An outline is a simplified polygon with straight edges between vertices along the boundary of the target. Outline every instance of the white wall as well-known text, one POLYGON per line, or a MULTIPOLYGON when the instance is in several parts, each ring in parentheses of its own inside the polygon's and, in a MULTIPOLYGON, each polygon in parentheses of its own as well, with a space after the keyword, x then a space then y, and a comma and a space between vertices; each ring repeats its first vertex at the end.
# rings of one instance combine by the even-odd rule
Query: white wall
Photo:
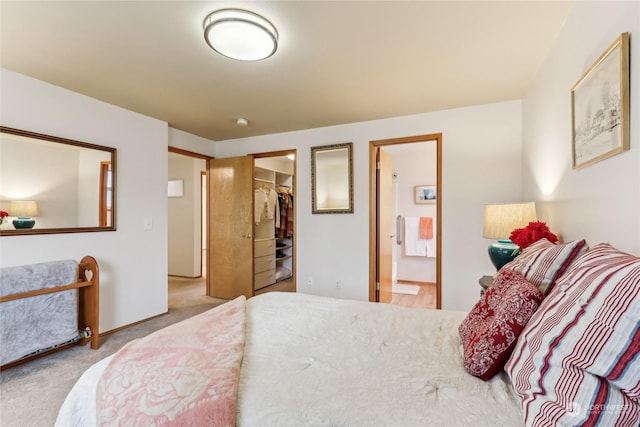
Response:
POLYGON ((309 130, 216 142, 215 153, 218 158, 243 155, 261 150, 265 152, 297 148, 297 186, 295 200, 297 212, 296 237, 297 280, 299 292, 364 300, 368 300, 369 242, 369 141, 443 132, 443 214, 442 270, 443 291, 443 308, 467 310, 477 301, 479 294, 478 278, 494 270, 485 252, 490 241, 482 239, 483 204, 491 202, 519 201, 521 194, 521 107, 520 100, 502 103, 309 130), (354 142, 354 164, 355 214, 311 215, 310 147, 343 142, 354 142), (307 277, 313 277, 313 285, 307 285, 307 277), (338 279, 342 284, 341 289, 335 289, 338 279))
POLYGON ((169 146, 189 151, 206 155, 213 157, 215 152, 215 144, 213 141, 170 127, 168 128, 169 136, 169 146))
POLYGON ((5 126, 117 148, 117 231, 88 233, 22 236, 6 236, 0 238, 0 267, 63 259, 79 260, 83 255, 92 255, 98 260, 101 274, 100 299, 100 319, 102 332, 135 322, 167 311, 167 154, 168 132, 166 123, 3 69, 0 72, 0 123, 5 126), (143 230, 144 218, 153 220, 153 230, 143 230))
POLYGON ((537 200, 538 214, 549 223, 552 231, 559 233, 567 240, 586 238, 590 246, 606 240, 623 250, 640 254, 640 72, 640 2, 577 2, 554 46, 523 101, 523 188, 525 199, 537 200), (578 170, 571 170, 571 89, 595 61, 622 32, 631 32, 631 150, 578 170))

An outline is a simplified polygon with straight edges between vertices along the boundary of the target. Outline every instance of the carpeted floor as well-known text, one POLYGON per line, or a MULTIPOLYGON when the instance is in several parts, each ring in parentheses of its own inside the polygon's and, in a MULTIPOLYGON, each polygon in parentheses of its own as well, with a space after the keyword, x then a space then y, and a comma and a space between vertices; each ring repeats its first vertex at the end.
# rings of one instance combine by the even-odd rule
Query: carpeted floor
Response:
POLYGON ((159 317, 103 337, 99 350, 92 350, 87 346, 76 346, 4 371, 0 372, 0 427, 53 427, 59 409, 69 391, 83 372, 90 366, 105 357, 114 353, 129 341, 145 336, 161 328, 193 316, 227 301, 204 296, 204 282, 200 280, 179 279, 169 278, 170 294, 169 313, 159 317))

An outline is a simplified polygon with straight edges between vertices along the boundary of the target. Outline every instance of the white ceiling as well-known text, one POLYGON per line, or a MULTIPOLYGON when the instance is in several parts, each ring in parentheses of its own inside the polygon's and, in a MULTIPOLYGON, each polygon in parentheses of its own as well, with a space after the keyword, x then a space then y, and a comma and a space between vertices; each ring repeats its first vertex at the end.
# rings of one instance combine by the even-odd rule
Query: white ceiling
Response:
POLYGON ((570 1, 274 1, 247 2, 219 1, 0 1, 0 66, 167 122, 173 127, 214 141, 348 123, 518 99, 524 95, 574 3, 570 1), (224 7, 245 8, 267 17, 279 30, 279 50, 269 59, 259 62, 239 62, 220 56, 205 44, 201 23, 209 12, 224 7), (236 126, 238 116, 250 121, 247 127, 236 126))

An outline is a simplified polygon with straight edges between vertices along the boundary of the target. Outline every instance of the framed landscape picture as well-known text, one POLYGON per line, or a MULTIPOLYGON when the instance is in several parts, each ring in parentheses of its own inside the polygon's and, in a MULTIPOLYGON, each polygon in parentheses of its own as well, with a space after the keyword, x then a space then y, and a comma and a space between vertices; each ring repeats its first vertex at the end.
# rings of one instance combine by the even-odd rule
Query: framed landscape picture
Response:
POLYGON ((437 189, 436 185, 416 185, 415 188, 415 204, 435 204, 437 200, 437 189))
POLYGON ((629 33, 622 33, 589 69, 571 90, 572 112, 572 147, 573 169, 577 169, 594 163, 629 149, 630 142, 629 133, 630 126, 629 121, 629 33))

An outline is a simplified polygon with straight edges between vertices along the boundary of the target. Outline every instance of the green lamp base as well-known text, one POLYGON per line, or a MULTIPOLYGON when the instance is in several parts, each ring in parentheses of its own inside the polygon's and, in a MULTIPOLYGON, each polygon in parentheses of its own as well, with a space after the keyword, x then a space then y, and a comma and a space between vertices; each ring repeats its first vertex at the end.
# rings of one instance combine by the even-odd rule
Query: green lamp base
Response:
POLYGON ((27 217, 17 217, 19 218, 15 218, 12 222, 16 230, 17 229, 30 229, 34 227, 36 221, 34 219, 27 217))
POLYGON ((504 240, 499 240, 491 244, 488 248, 488 253, 491 261, 498 271, 506 264, 513 260, 517 255, 516 251, 520 248, 510 240, 504 240))

